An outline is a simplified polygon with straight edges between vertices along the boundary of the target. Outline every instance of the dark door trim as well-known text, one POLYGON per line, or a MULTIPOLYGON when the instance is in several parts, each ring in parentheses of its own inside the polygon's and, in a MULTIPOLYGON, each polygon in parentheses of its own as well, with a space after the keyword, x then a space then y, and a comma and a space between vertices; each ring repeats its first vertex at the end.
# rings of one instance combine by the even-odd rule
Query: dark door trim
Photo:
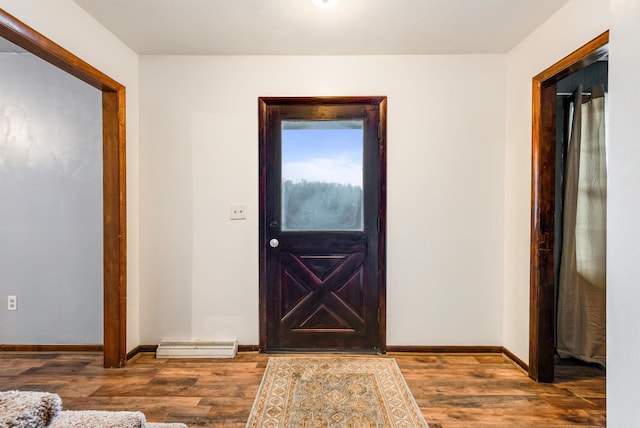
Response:
POLYGON ((559 80, 578 70, 584 68, 602 58, 608 53, 609 31, 602 34, 537 75, 533 78, 532 133, 532 176, 531 209, 530 274, 530 324, 529 347, 529 376, 537 382, 552 382, 554 378, 554 286, 555 282, 554 269, 554 229, 555 209, 556 115, 556 85, 559 80))
POLYGON ((386 97, 260 97, 258 101, 259 127, 259 238, 260 245, 259 262, 260 267, 259 282, 259 352, 266 352, 268 348, 267 343, 267 300, 268 292, 266 280, 267 270, 266 266, 267 262, 266 246, 268 227, 264 220, 267 207, 266 185, 267 181, 267 136, 268 132, 267 109, 270 105, 299 105, 318 106, 320 116, 323 105, 367 104, 376 106, 378 110, 379 124, 378 131, 379 151, 378 166, 379 170, 378 203, 378 238, 377 247, 378 265, 377 270, 378 274, 379 326, 378 349, 380 353, 386 353, 386 203, 386 107, 387 101, 386 97))
POLYGON ((0 36, 19 46, 94 87, 102 91, 103 145, 103 193, 104 287, 103 303, 104 307, 104 367, 123 367, 126 363, 126 190, 125 173, 126 169, 125 146, 125 87, 1 9, 0 10, 0 36))

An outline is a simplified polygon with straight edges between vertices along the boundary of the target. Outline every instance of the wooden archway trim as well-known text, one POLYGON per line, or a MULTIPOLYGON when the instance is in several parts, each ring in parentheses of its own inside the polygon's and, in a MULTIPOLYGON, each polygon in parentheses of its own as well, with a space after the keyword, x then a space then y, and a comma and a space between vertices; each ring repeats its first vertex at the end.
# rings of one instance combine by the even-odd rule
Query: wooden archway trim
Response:
POLYGON ((104 312, 104 367, 123 367, 126 363, 126 212, 125 101, 125 87, 100 71, 4 11, 0 8, 0 36, 28 51, 94 87, 102 91, 103 147, 103 186, 104 294, 103 298, 104 312))
POLYGON ((556 153, 556 85, 558 81, 572 73, 585 67, 604 57, 608 51, 609 31, 602 34, 537 75, 533 79, 532 132, 532 165, 530 271, 530 309, 529 376, 539 382, 552 382, 554 377, 554 285, 555 281, 554 268, 555 171, 556 153))

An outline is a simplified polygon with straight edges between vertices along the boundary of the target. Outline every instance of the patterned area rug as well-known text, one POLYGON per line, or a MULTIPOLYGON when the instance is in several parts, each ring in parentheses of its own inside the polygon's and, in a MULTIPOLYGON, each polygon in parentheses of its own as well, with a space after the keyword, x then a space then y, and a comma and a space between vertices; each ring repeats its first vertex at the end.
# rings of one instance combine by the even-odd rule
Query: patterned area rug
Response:
POLYGON ((337 428, 400 427, 404 428, 417 427, 428 428, 415 401, 408 388, 394 359, 388 358, 344 357, 271 357, 269 361, 246 428, 328 427, 337 428))

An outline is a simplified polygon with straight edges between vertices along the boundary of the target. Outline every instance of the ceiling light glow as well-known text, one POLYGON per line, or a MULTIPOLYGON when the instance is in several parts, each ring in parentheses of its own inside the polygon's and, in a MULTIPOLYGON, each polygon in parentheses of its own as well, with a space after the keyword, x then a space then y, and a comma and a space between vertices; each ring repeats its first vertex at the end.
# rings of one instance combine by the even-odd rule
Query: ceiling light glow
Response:
POLYGON ((339 0, 312 0, 312 3, 319 7, 324 8, 330 8, 335 6, 341 1, 339 0))

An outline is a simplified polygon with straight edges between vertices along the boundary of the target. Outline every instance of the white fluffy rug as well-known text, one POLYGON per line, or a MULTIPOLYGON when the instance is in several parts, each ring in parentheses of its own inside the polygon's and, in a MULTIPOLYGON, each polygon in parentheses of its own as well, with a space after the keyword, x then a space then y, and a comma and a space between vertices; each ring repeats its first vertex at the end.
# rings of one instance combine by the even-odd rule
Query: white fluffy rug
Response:
POLYGON ((62 411, 55 419, 50 428, 187 428, 186 424, 178 423, 158 423, 146 422, 145 416, 142 412, 134 411, 62 411))
POLYGON ((145 416, 142 412, 134 411, 62 411, 61 399, 57 394, 42 392, 20 391, 0 392, 0 428, 134 428, 188 428, 184 423, 160 423, 146 422, 145 416))
POLYGON ((61 399, 57 394, 42 392, 20 391, 8 391, 4 392, 0 392, 0 427, 25 428, 44 428, 48 427, 54 417, 62 409, 61 399))
POLYGON ((135 412, 89 411, 62 411, 55 419, 50 428, 118 428, 144 428, 146 423, 145 416, 142 412, 135 412))

